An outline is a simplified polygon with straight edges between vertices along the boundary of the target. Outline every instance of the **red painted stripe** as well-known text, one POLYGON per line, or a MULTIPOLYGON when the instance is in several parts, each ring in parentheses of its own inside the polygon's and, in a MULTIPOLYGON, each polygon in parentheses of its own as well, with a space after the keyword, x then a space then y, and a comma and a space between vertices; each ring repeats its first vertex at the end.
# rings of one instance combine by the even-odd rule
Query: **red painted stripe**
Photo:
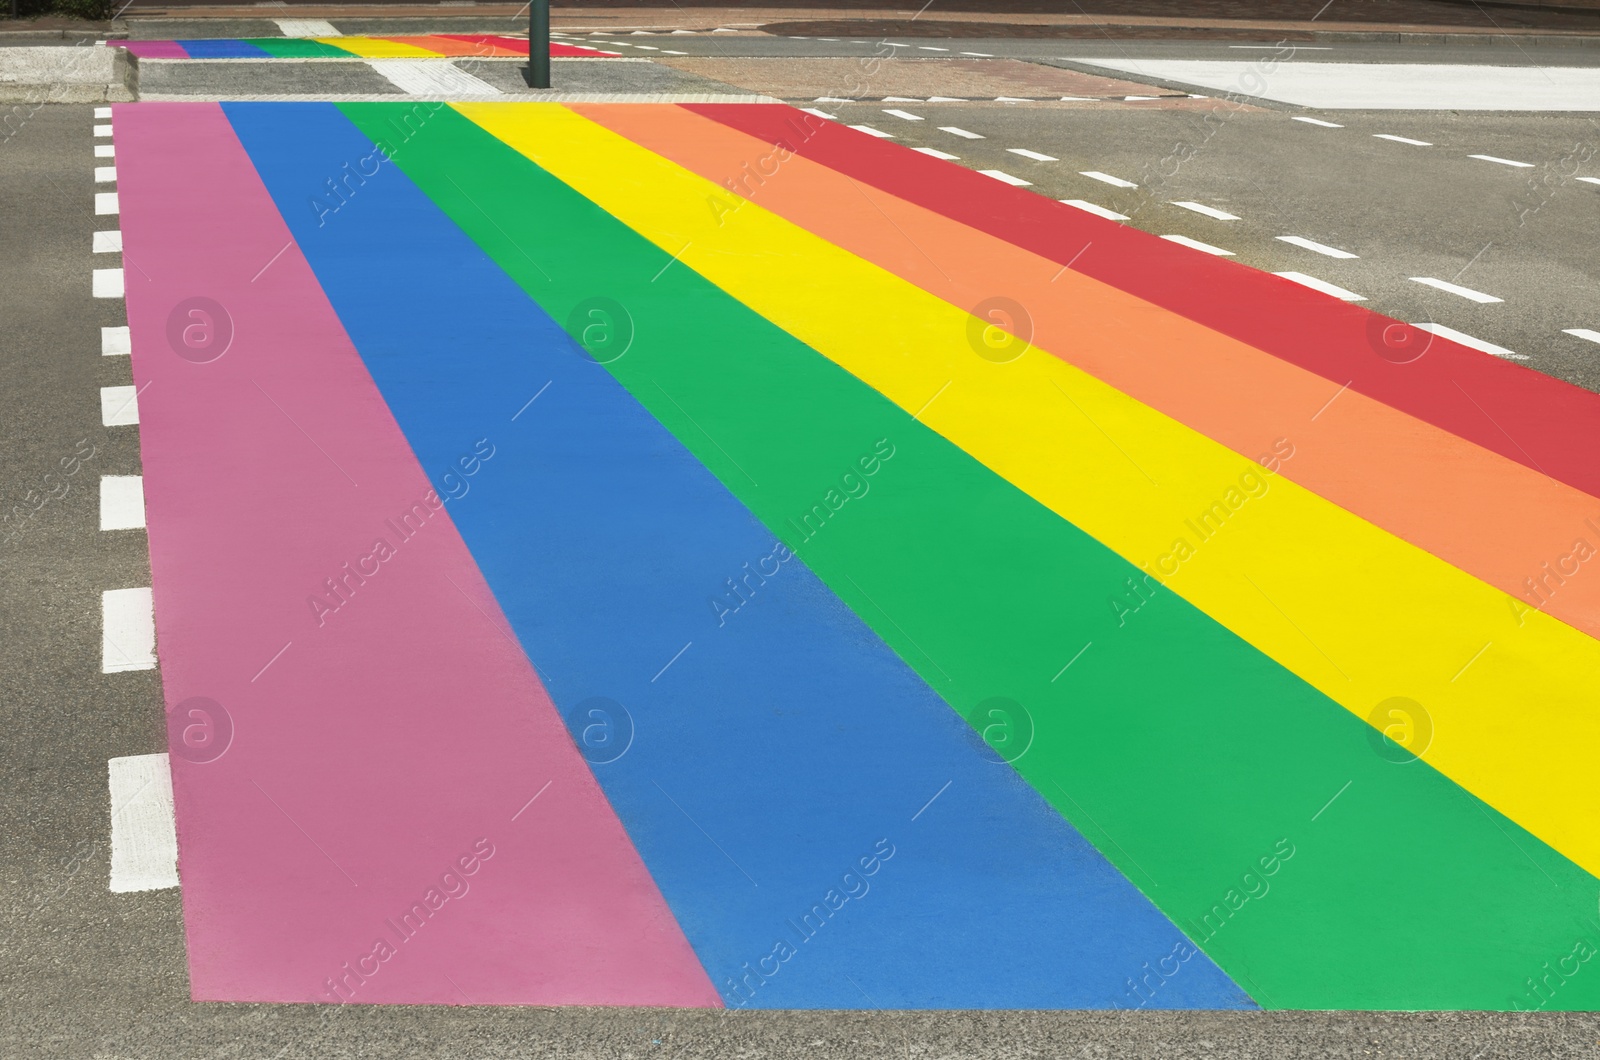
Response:
POLYGON ((430 484, 218 105, 144 103, 115 109, 128 290, 161 670, 169 717, 192 994, 202 1001, 334 1001, 333 979, 357 1002, 552 1004, 719 1005, 717 996, 500 612, 445 508, 429 513, 430 484), (231 317, 232 345, 206 364, 182 356, 186 299, 208 297, 231 317), (192 696, 216 701, 231 719, 232 743, 212 762, 183 732, 203 737, 208 715, 188 716, 192 696), (308 600, 333 597, 325 580, 342 580, 347 600, 318 620, 308 600), (409 912, 421 925, 409 939, 400 923, 409 912), (420 502, 410 534, 397 525, 420 502), (382 538, 393 556, 369 559, 382 538))
POLYGON ((1319 294, 1278 276, 1184 248, 1144 232, 1084 212, 783 105, 698 104, 686 108, 831 167, 860 180, 1079 271, 1364 394, 1594 496, 1600 496, 1600 462, 1593 457, 1600 438, 1600 395, 1436 337, 1418 360, 1400 365, 1377 354, 1387 317, 1319 294))

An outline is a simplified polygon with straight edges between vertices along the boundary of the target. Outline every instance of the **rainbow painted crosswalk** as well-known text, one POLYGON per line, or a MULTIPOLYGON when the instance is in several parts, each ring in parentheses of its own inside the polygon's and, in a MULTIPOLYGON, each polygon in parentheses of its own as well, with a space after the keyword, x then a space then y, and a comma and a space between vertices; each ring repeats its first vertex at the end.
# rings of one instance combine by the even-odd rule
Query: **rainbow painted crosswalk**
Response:
POLYGON ((202 1000, 920 1008, 1594 1009, 1600 1003, 1597 802, 1600 575, 1587 570, 1600 539, 1600 397, 1267 275, 1187 249, 779 105, 138 104, 115 109, 118 164, 160 657, 169 713, 192 987, 202 1000), (186 743, 192 710, 231 732, 223 752, 186 743))
MULTIPOLYGON (((428 35, 383 37, 354 35, 317 38, 274 37, 233 39, 141 40, 108 41, 109 45, 123 48, 139 58, 164 59, 261 59, 284 58, 298 59, 401 58, 497 58, 526 57, 529 53, 528 38, 485 34, 432 34, 428 35)), ((551 57, 617 57, 619 53, 558 42, 550 43, 551 57)))

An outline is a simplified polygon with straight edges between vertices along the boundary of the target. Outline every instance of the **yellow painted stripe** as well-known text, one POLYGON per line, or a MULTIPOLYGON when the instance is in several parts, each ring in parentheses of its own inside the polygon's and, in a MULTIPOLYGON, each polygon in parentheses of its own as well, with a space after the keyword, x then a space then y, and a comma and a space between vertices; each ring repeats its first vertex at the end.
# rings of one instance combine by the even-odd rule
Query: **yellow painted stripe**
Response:
MULTIPOLYGON (((1600 745, 1600 710, 1595 706, 1600 643, 1399 539, 1039 350, 1002 364, 984 356, 983 321, 557 105, 460 104, 462 113, 744 303, 836 362, 1042 503, 1162 580, 1194 605, 1353 712, 1367 719, 1392 696, 1416 700, 1433 720, 1425 760, 1593 873, 1600 873, 1600 789, 1589 781, 1600 745)), ((1126 587, 1107 584, 1108 609, 1126 587)), ((1282 434, 1292 446, 1297 423, 1285 421, 1282 434)), ((1405 807, 1395 807, 1394 827, 1406 828, 1405 807)))
POLYGON ((359 57, 374 58, 424 58, 439 57, 439 53, 411 45, 375 37, 335 37, 333 38, 315 38, 319 42, 346 50, 359 57))

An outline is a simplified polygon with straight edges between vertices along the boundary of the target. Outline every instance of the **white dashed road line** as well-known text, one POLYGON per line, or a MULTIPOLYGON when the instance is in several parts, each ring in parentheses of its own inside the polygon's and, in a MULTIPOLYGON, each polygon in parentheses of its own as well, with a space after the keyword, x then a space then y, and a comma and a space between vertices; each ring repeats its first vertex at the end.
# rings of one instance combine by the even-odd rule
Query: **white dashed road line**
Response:
POLYGON ((115 154, 114 144, 96 144, 94 147, 94 156, 101 158, 114 158, 115 154))
POLYGON ((1057 201, 1095 215, 1114 221, 1127 221, 1130 217, 1088 201, 1079 199, 1066 199, 1057 201))
POLYGON ((131 355, 131 348, 130 327, 124 326, 101 327, 101 351, 103 356, 131 355))
POLYGON ((118 253, 122 251, 122 234, 119 229, 109 231, 97 231, 93 233, 92 249, 94 253, 118 253))
POLYGON ((120 893, 154 890, 178 886, 175 819, 169 757, 162 753, 113 758, 108 760, 111 824, 110 891, 120 893))
POLYGON ((119 213, 118 192, 96 192, 95 197, 95 215, 114 215, 119 213))
POLYGON ((109 120, 112 116, 112 109, 108 106, 94 107, 93 116, 97 121, 102 119, 109 120))
POLYGON ((1373 134, 1374 137, 1405 144, 1416 146, 1433 146, 1432 143, 1401 136, 1389 134, 1373 134))
POLYGON ((921 116, 899 109, 885 109, 883 113, 908 121, 921 121, 926 120, 921 116))
POLYGON ((1481 304, 1500 303, 1503 299, 1432 277, 1409 277, 1411 281, 1438 289, 1481 304))
POLYGON ((103 475, 100 480, 100 529, 104 531, 142 528, 146 526, 142 476, 136 475, 103 475))
POLYGON ((991 53, 983 53, 967 52, 965 51, 960 53, 961 55, 973 57, 994 57, 991 53))
POLYGON ((816 108, 801 108, 803 112, 829 120, 839 120, 836 115, 826 112, 816 108))
POLYGON ((848 127, 857 131, 879 138, 894 138, 893 134, 890 134, 864 124, 848 125, 848 127))
POLYGON ((102 426, 117 426, 138 425, 139 417, 136 388, 131 385, 100 387, 102 426))
POLYGON ((950 127, 939 127, 940 131, 946 132, 963 138, 976 140, 985 138, 984 136, 958 127, 948 126, 950 127))
POLYGON ((1518 354, 1510 350, 1442 325, 1430 323, 1420 323, 1413 326, 1457 343, 1503 359, 1516 360, 1530 360, 1527 355, 1518 354))
POLYGON ((1027 149, 1017 148, 1008 148, 1008 153, 1015 154, 1033 160, 1043 162, 1052 162, 1059 160, 1052 156, 1027 149))
POLYGON ((1031 186, 1032 182, 1014 176, 996 169, 984 169, 977 172, 1013 186, 1031 186))
POLYGON ((116 180, 116 170, 114 166, 95 167, 94 178, 96 183, 114 183, 116 180))
POLYGON ((1234 252, 1220 248, 1180 235, 1164 235, 1160 238, 1206 253, 1217 256, 1233 256, 1234 252))
POLYGON ((122 268, 106 268, 104 269, 94 269, 92 273, 92 293, 94 298, 124 298, 124 273, 122 268))
POLYGON ((1273 273, 1275 275, 1345 301, 1365 301, 1365 297, 1309 275, 1292 271, 1273 273))
POLYGON ((1600 343, 1600 331, 1582 328, 1576 328, 1572 329, 1563 329, 1563 333, 1567 334, 1596 343, 1600 343))
POLYGON ((1358 255, 1313 241, 1304 237, 1296 236, 1278 236, 1278 240, 1333 258, 1344 259, 1356 259, 1358 255))
POLYGON ((950 161, 957 160, 959 156, 933 148, 925 147, 912 148, 915 151, 938 159, 950 161))
POLYGON ((1219 220, 1230 221, 1240 220, 1239 216, 1192 201, 1175 201, 1170 204, 1219 220))
POLYGON ((1292 120, 1327 128, 1343 128, 1344 126, 1339 124, 1315 118, 1304 116, 1293 116, 1292 120))
POLYGON ((1137 188, 1138 184, 1098 171, 1081 171, 1080 175, 1121 188, 1137 188))
POLYGON ((96 137, 108 137, 112 136, 112 126, 109 124, 95 124, 93 127, 93 135, 96 137))
POLYGON ((1522 168, 1534 168, 1534 164, 1492 156, 1479 154, 1467 156, 1468 157, 1513 167, 1522 168))
POLYGON ((112 673, 154 669, 156 664, 152 592, 149 587, 106 590, 102 595, 102 673, 112 673))
POLYGON ((1577 180, 1593 184, 1600 185, 1600 177, 1581 176, 1576 178, 1577 180))

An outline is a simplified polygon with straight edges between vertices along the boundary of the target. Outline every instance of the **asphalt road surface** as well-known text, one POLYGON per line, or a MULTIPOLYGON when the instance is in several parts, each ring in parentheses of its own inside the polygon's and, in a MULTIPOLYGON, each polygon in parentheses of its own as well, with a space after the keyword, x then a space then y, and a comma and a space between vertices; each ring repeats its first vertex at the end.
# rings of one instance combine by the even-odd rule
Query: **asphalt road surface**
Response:
MULTIPOLYGON (((0 707, 6 719, 7 828, 0 830, 0 874, 7 892, 0 920, 0 1055, 22 1057, 670 1056, 1139 1057, 1589 1057, 1600 1055, 1600 1017, 1562 1014, 745 1012, 190 1004, 179 891, 110 893, 107 759, 164 749, 161 688, 154 669, 102 673, 101 602, 104 591, 150 584, 143 529, 101 530, 100 477, 140 474, 137 427, 104 425, 101 390, 131 384, 127 356, 102 355, 102 330, 124 324, 120 299, 93 297, 93 268, 139 266, 93 244, 117 219, 95 211, 97 184, 91 106, 48 106, 32 111, 0 149, 0 360, 7 385, 0 397, 0 501, 10 517, 0 538, 0 707)), ((1371 309, 1489 343, 1533 369, 1600 390, 1600 306, 1593 249, 1600 244, 1600 131, 1592 115, 1309 110, 1278 104, 1188 99, 1167 82, 1156 100, 927 100, 938 88, 892 100, 824 91, 784 97, 1037 191, 1274 272, 1292 272, 1360 296, 1371 309)), ((903 42, 927 57, 1018 58, 1071 72, 1124 77, 1077 60, 1112 57, 1235 59, 1249 50, 1217 42, 916 41, 903 42)), ((244 91, 396 93, 361 63, 197 65, 168 74, 161 91, 207 98, 244 91)), ((882 53, 879 42, 812 41, 710 33, 659 38, 596 36, 642 58, 860 58, 882 53)), ((1481 63, 1491 49, 1364 44, 1301 51, 1295 61, 1481 63)), ((653 64, 634 90, 766 91, 759 83, 653 64)), ((1600 66, 1600 48, 1493 48, 1495 64, 1600 66)), ((147 23, 142 35, 179 38, 195 28, 147 23)), ((499 91, 516 92, 514 79, 496 74, 499 91)), ((225 33, 272 32, 241 23, 225 33)))

